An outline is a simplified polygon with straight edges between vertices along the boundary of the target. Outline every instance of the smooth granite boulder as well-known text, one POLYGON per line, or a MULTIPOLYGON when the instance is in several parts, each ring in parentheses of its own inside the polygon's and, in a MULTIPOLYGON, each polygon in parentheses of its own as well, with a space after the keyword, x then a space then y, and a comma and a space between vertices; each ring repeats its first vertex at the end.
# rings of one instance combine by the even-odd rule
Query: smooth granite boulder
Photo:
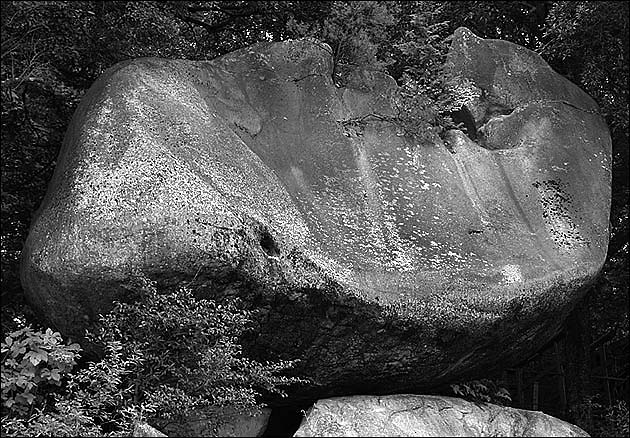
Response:
POLYGON ((319 398, 356 392, 413 392, 522 360, 559 332, 563 319, 604 263, 608 239, 611 144, 607 127, 591 98, 555 72, 535 53, 505 41, 479 39, 464 28, 456 32, 448 62, 470 97, 460 112, 469 132, 450 131, 444 143, 426 144, 404 135, 388 118, 395 115, 396 85, 391 77, 378 73, 357 73, 347 88, 337 88, 331 80, 331 48, 312 39, 260 44, 205 62, 144 58, 117 64, 101 76, 85 95, 70 125, 49 191, 33 222, 23 253, 22 282, 31 304, 63 333, 78 336, 85 325, 123 296, 130 277, 141 271, 165 286, 192 282, 205 297, 240 296, 246 305, 259 310, 256 333, 245 345, 257 359, 301 359, 294 372, 316 383, 299 389, 300 397, 319 398))
POLYGON ((589 435, 578 427, 541 412, 517 409, 486 403, 474 403, 459 398, 422 395, 395 395, 393 396, 363 396, 343 397, 320 400, 309 410, 294 436, 299 437, 494 437, 584 437, 589 435))

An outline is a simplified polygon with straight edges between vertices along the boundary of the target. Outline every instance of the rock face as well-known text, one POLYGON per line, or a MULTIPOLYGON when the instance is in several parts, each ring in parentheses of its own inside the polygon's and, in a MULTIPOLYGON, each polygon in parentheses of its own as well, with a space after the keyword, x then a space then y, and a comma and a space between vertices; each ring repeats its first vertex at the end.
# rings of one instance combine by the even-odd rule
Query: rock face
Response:
MULTIPOLYGON (((258 415, 239 414, 237 411, 224 411, 223 415, 226 416, 226 422, 221 424, 215 431, 214 424, 199 416, 190 416, 180 422, 174 421, 169 422, 163 429, 169 436, 184 437, 257 437, 262 436, 267 427, 271 413, 271 409, 263 407, 258 415)), ((209 413, 210 419, 213 413, 209 413)))
POLYGON ((450 131, 446 143, 424 144, 402 134, 386 117, 395 115, 396 84, 390 76, 374 73, 357 74, 348 88, 338 88, 332 83, 330 47, 311 40, 259 44, 205 63, 149 58, 120 63, 101 75, 84 97, 69 128, 47 196, 35 218, 23 251, 22 282, 32 304, 65 334, 79 334, 85 324, 125 294, 123 286, 137 270, 166 285, 193 281, 208 296, 238 295, 260 311, 257 336, 246 345, 257 358, 302 359, 295 372, 316 382, 309 388, 299 388, 304 397, 321 398, 360 390, 374 392, 414 391, 521 360, 556 334, 564 317, 603 264, 607 247, 610 194, 610 137, 594 102, 582 91, 551 70, 538 55, 508 42, 478 39, 466 29, 457 30, 448 62, 468 97, 462 110, 470 131, 450 131))
POLYGON ((159 437, 157 438, 168 437, 158 430, 149 425, 145 423, 136 423, 133 430, 132 435, 134 437, 159 437))
POLYGON ((490 436, 513 437, 572 437, 589 435, 578 427, 540 412, 523 410, 489 404, 479 404, 452 397, 409 395, 383 396, 365 396, 343 397, 320 400, 309 410, 294 437, 359 437, 363 436, 404 437, 417 436, 421 437, 490 436))

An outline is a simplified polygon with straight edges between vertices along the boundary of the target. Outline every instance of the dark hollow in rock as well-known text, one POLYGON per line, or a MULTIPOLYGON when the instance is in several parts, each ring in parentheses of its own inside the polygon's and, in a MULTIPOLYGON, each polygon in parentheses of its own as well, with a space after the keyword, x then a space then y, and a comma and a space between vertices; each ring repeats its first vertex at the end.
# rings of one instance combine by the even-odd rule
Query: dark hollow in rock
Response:
POLYGON ((298 429, 302 421, 303 421, 305 412, 309 409, 312 403, 308 404, 300 404, 296 406, 288 407, 278 407, 272 410, 267 427, 262 436, 265 437, 292 437, 298 429))
POLYGON ((458 110, 451 113, 450 115, 453 121, 457 125, 462 124, 464 129, 464 133, 473 141, 477 139, 477 127, 473 116, 465 105, 458 110))
POLYGON ((49 191, 33 222, 23 253, 22 283, 32 305, 64 334, 78 337, 87 323, 125 294, 124 286, 138 270, 166 286, 194 280, 209 298, 238 294, 249 307, 258 309, 257 331, 247 338, 246 347, 257 359, 301 359, 294 372, 315 383, 289 391, 287 402, 360 392, 369 393, 412 392, 521 361, 558 332, 564 318, 603 265, 608 241, 611 145, 607 127, 590 97, 549 68, 537 54, 505 41, 479 39, 463 27, 456 32, 448 60, 453 72, 471 87, 466 107, 485 141, 484 148, 456 129, 446 135, 451 152, 442 144, 421 144, 387 121, 394 115, 395 80, 381 73, 357 72, 343 89, 334 86, 329 47, 313 40, 262 43, 207 62, 144 58, 117 64, 99 78, 84 97, 69 127, 49 191))

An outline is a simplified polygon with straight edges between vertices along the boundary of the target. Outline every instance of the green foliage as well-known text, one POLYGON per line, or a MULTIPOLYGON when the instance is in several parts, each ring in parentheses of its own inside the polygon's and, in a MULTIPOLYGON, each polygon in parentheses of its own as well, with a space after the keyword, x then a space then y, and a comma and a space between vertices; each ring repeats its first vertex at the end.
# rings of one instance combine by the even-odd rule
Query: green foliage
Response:
POLYGON ((503 406, 509 405, 512 401, 509 391, 499 383, 488 379, 479 379, 457 384, 451 384, 450 387, 454 394, 470 401, 479 402, 491 403, 503 406))
POLYGON ((204 418, 209 427, 215 430, 236 414, 254 414, 260 412, 260 394, 285 394, 280 387, 305 381, 298 378, 285 377, 279 374, 294 364, 290 361, 260 363, 245 356, 238 340, 248 327, 252 313, 238 308, 235 302, 222 304, 195 298, 188 288, 180 288, 171 292, 159 293, 154 284, 142 276, 128 288, 132 299, 129 303, 117 303, 112 311, 102 317, 90 339, 105 350, 103 358, 71 373, 80 349, 77 344, 65 345, 60 335, 49 329, 42 333, 25 327, 8 335, 2 345, 2 393, 3 411, 2 432, 8 436, 30 435, 91 436, 129 434, 135 422, 148 420, 159 427, 193 418, 204 418), (44 384, 60 386, 63 381, 63 387, 51 389, 44 384))
POLYGON ((142 359, 133 368, 133 383, 138 401, 147 412, 160 413, 151 419, 155 422, 183 421, 192 415, 205 416, 209 413, 208 421, 216 427, 236 408, 239 413, 258 413, 260 392, 284 395, 280 387, 304 380, 277 375, 282 371, 292 366, 293 362, 260 363, 244 356, 238 340, 248 326, 252 313, 238 308, 235 302, 219 304, 212 301, 195 298, 188 288, 180 288, 170 293, 160 294, 152 282, 141 276, 130 289, 136 300, 132 303, 117 303, 113 311, 101 320, 101 325, 94 339, 106 345, 118 345, 120 357, 128 358, 137 357, 142 359))
POLYGON ((49 329, 44 332, 34 331, 29 325, 7 335, 1 344, 2 363, 1 367, 2 373, 2 408, 3 414, 7 411, 25 413, 33 406, 43 403, 47 385, 61 386, 62 379, 66 378, 75 365, 81 349, 77 343, 65 345, 60 334, 49 329))
POLYGON ((628 72, 630 3, 615 1, 562 1, 555 2, 548 15, 545 28, 545 43, 541 50, 542 54, 549 59, 552 64, 572 80, 577 83, 599 103, 607 117, 612 130, 620 129, 627 132, 629 116, 628 107, 628 72))
POLYGON ((128 375, 132 360, 121 358, 119 345, 112 343, 107 346, 108 353, 104 359, 83 369, 75 370, 81 347, 77 344, 65 344, 60 334, 49 329, 35 332, 29 325, 8 334, 2 344, 2 434, 8 436, 103 436, 103 428, 112 418, 121 417, 123 421, 117 421, 118 431, 129 432, 133 419, 138 417, 137 408, 126 409, 129 405, 127 392, 122 387, 122 377, 128 375))
POLYGON ((101 428, 94 424, 93 419, 84 413, 79 402, 69 400, 66 398, 55 404, 55 410, 51 410, 45 411, 41 408, 35 409, 34 413, 27 417, 15 417, 7 416, 2 418, 2 432, 3 436, 61 436, 65 437, 86 436, 104 436, 101 428))
POLYGON ((626 437, 630 435, 630 423, 629 425, 630 413, 627 403, 624 401, 618 401, 617 403, 607 408, 605 416, 605 422, 602 428, 601 436, 607 436, 612 437, 617 436, 622 437, 626 437))
POLYGON ((513 42, 533 50, 537 48, 543 36, 545 21, 549 10, 554 2, 533 0, 534 1, 485 1, 433 2, 440 4, 440 10, 437 15, 437 20, 449 20, 449 33, 462 26, 467 27, 477 35, 483 38, 501 39, 513 42))
POLYGON ((626 401, 619 401, 611 406, 605 406, 598 402, 598 396, 585 398, 581 403, 572 406, 571 413, 574 422, 593 436, 618 437, 626 437, 630 434, 629 425, 630 413, 626 401))
POLYGON ((425 143, 434 144, 449 129, 458 128, 449 114, 459 109, 466 100, 475 97, 472 84, 453 74, 446 60, 450 41, 443 36, 448 24, 444 22, 432 22, 439 10, 435 11, 412 15, 409 28, 403 36, 402 41, 394 46, 405 59, 402 77, 402 83, 398 105, 398 120, 406 133, 425 143))
POLYGON ((298 22, 293 18, 289 24, 289 31, 296 36, 303 37, 307 36, 316 38, 327 43, 332 48, 333 68, 332 76, 336 83, 345 84, 347 75, 357 68, 375 70, 382 70, 390 61, 381 57, 380 48, 387 43, 388 27, 392 26, 395 22, 394 14, 396 6, 393 2, 363 1, 337 1, 330 5, 329 13, 318 21, 312 22, 298 22))

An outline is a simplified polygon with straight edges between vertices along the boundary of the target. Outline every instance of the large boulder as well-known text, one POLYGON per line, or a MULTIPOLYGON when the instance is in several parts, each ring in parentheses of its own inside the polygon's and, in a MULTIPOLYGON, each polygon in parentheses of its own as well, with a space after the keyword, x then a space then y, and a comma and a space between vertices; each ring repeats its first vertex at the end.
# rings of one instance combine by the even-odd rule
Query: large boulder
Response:
POLYGON ((567 313, 602 266, 607 249, 611 146, 608 130, 593 101, 577 87, 550 69, 537 54, 508 42, 479 39, 464 28, 456 32, 449 60, 451 71, 460 77, 468 132, 450 131, 445 142, 428 144, 404 134, 391 119, 395 115, 396 85, 392 78, 380 73, 357 73, 346 89, 333 84, 330 47, 312 40, 263 43, 205 62, 146 58, 120 63, 106 71, 86 93, 71 122, 47 196, 34 219, 23 253, 22 280, 29 302, 65 334, 78 335, 86 324, 125 295, 124 285, 139 271, 165 285, 193 282, 208 297, 239 295, 248 306, 259 309, 257 334, 245 345, 257 359, 302 359, 294 371, 316 383, 299 391, 304 398, 339 395, 353 391, 415 391, 524 359, 557 333, 567 313))
POLYGON ((574 437, 589 436, 585 431, 566 422, 538 411, 530 411, 500 406, 488 403, 475 403, 452 397, 412 395, 397 395, 393 396, 363 396, 343 397, 321 400, 309 409, 294 437, 413 437, 496 437, 574 437))

